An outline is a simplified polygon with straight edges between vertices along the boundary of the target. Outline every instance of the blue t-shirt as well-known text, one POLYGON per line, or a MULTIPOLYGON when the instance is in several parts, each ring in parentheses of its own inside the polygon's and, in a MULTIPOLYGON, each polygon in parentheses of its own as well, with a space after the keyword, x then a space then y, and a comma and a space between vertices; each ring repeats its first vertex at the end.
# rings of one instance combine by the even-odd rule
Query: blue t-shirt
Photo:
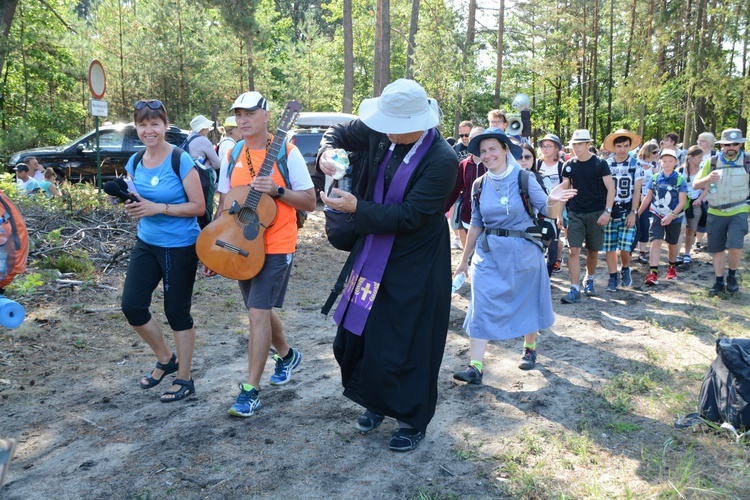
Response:
MULTIPOLYGON (((651 212, 660 218, 664 217, 676 208, 679 203, 679 193, 687 193, 687 184, 684 177, 680 175, 677 171, 673 171, 671 175, 665 176, 663 171, 649 178, 648 189, 653 191, 653 198, 650 207, 651 212)), ((681 222, 683 215, 681 214, 672 222, 681 222)))
POLYGON ((52 183, 49 181, 44 180, 46 181, 41 181, 38 183, 40 188, 44 191, 45 195, 48 199, 52 199, 53 195, 49 189, 52 183))
MULTIPOLYGON (((190 154, 184 153, 180 156, 180 179, 176 176, 172 166, 171 153, 159 166, 152 168, 145 167, 142 162, 138 166, 133 176, 133 165, 134 155, 129 160, 125 168, 133 180, 139 197, 155 203, 180 204, 188 202, 182 180, 195 166, 190 154)), ((138 224, 138 237, 143 241, 151 245, 170 248, 184 247, 194 244, 200 232, 196 217, 177 217, 160 213, 149 217, 141 218, 138 224)))

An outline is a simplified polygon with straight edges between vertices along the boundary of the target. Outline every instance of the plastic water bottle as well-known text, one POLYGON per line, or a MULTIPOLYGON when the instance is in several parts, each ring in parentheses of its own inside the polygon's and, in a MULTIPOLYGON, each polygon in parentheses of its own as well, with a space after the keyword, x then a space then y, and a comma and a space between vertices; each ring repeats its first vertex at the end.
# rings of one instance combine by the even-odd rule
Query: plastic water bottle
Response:
POLYGON ((332 152, 331 160, 337 164, 337 173, 333 175, 334 180, 337 180, 337 188, 347 192, 351 192, 351 166, 349 160, 347 151, 340 149, 334 149, 332 152))
POLYGON ((709 187, 708 192, 712 194, 717 192, 718 190, 716 183, 713 183, 713 182, 709 184, 709 187))
POLYGON ((7 251, 4 245, 0 247, 0 278, 4 278, 7 274, 7 264, 8 256, 7 251))
POLYGON ((458 291, 462 286, 465 282, 467 278, 466 274, 462 273, 459 273, 452 281, 452 293, 454 293, 458 291))

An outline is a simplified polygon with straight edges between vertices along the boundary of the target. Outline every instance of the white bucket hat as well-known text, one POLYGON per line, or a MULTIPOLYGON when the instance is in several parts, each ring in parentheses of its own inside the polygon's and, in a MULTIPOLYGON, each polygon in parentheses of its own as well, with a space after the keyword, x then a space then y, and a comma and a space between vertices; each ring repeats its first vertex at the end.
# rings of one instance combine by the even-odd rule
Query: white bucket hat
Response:
POLYGON ((223 124, 223 127, 227 128, 228 127, 232 127, 236 128, 237 124, 235 116, 228 116, 225 120, 223 124))
POLYGON ((214 128, 213 122, 204 116, 202 115, 198 115, 192 119, 190 123, 190 127, 192 131, 198 133, 204 129, 209 129, 209 130, 214 128))
POLYGON ((428 130, 440 124, 440 109, 436 100, 428 97, 424 89, 416 81, 405 79, 399 79, 386 86, 380 97, 362 100, 359 109, 359 115, 362 122, 375 131, 383 133, 400 134, 428 130))

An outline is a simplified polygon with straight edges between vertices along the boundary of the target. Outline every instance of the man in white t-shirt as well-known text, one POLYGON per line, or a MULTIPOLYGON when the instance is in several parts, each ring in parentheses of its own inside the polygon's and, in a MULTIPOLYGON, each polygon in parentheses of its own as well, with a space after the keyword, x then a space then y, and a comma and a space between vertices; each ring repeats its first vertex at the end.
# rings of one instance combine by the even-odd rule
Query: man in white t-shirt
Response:
MULTIPOLYGON (((259 272, 253 278, 238 281, 249 319, 250 329, 248 348, 248 380, 240 384, 240 395, 227 413, 235 417, 250 417, 261 405, 259 397, 261 380, 271 345, 277 350, 274 358, 276 369, 269 381, 271 385, 282 385, 287 383, 302 360, 302 354, 288 344, 281 318, 274 309, 282 308, 297 243, 297 221, 296 210, 314 211, 316 200, 314 186, 302 155, 294 145, 287 145, 286 165, 288 173, 288 184, 276 162, 267 172, 263 169, 269 140, 275 138, 267 132, 270 119, 269 103, 259 92, 252 91, 241 94, 230 109, 235 113, 236 122, 245 142, 235 163, 230 166, 226 157, 222 158, 218 187, 220 199, 216 220, 232 217, 237 221, 249 210, 240 205, 252 195, 237 197, 232 188, 245 188, 249 185, 255 193, 263 193, 271 197, 276 206, 275 218, 264 234, 265 259, 259 272)), ((204 267, 204 274, 213 275, 212 271, 204 267)), ((268 208, 263 208, 262 212, 268 215, 268 208)), ((264 207, 269 206, 263 196, 264 207)), ((262 223, 259 215, 257 221, 262 223)))
POLYGON ((15 168, 17 179, 17 189, 19 194, 31 195, 35 190, 40 189, 40 184, 29 174, 29 166, 25 163, 18 163, 15 168))
POLYGON ((45 169, 39 162, 36 157, 31 156, 26 158, 25 161, 29 168, 29 174, 38 182, 42 182, 44 179, 44 173, 45 169))

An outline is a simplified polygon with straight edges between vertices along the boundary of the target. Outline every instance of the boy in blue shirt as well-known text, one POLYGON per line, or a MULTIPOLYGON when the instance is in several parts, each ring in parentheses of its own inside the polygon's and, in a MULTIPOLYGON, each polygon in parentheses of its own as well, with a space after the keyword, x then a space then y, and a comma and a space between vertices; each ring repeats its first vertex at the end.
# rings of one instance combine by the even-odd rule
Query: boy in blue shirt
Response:
POLYGON ((639 217, 649 206, 651 213, 650 236, 650 273, 646 276, 645 285, 652 286, 658 284, 658 272, 660 252, 663 240, 666 239, 668 246, 668 262, 667 279, 677 279, 676 266, 676 261, 679 249, 678 244, 683 216, 682 211, 687 201, 687 184, 684 178, 675 171, 678 162, 676 150, 670 149, 663 149, 660 154, 662 171, 651 178, 648 184, 648 191, 639 210, 639 217))

